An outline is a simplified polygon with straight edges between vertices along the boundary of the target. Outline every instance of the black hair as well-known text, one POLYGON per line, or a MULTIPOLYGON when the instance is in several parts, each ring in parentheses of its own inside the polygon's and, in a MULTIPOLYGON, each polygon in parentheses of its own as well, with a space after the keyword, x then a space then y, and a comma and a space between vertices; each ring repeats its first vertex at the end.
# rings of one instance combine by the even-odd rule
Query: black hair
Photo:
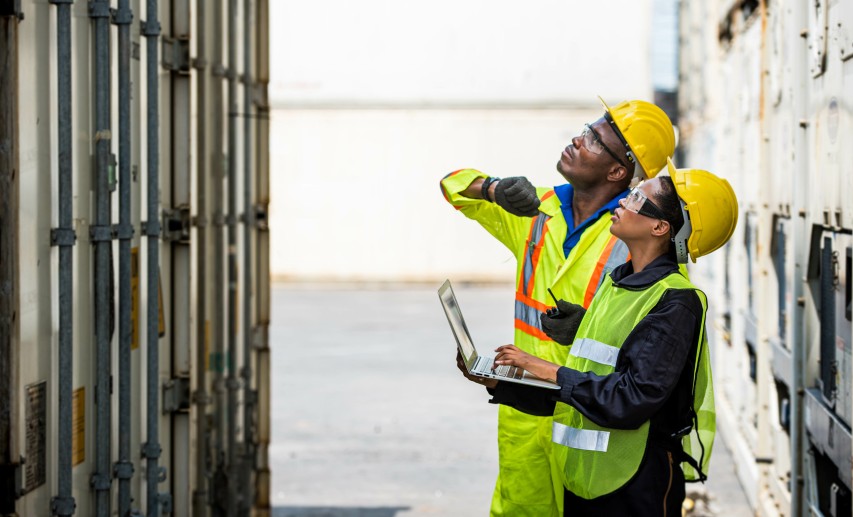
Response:
POLYGON ((681 208, 681 202, 676 192, 674 183, 671 177, 664 175, 660 175, 658 184, 659 186, 655 194, 655 198, 656 203, 663 213, 665 220, 671 225, 671 237, 675 236, 684 224, 683 216, 681 208))

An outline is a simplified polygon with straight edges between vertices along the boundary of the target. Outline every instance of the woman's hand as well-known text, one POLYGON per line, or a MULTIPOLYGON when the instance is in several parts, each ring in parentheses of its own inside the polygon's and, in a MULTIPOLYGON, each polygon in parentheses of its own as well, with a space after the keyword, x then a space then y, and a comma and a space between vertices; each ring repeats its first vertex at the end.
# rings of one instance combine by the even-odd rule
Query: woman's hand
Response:
POLYGON ((457 351, 456 361, 457 367, 468 380, 486 387, 487 388, 493 388, 497 386, 498 380, 472 375, 468 371, 461 354, 457 351))
POLYGON ((538 378, 551 381, 556 382, 557 373, 559 366, 522 351, 513 345, 504 345, 496 349, 497 354, 495 358, 495 367, 499 366, 508 365, 519 367, 525 370, 538 378))

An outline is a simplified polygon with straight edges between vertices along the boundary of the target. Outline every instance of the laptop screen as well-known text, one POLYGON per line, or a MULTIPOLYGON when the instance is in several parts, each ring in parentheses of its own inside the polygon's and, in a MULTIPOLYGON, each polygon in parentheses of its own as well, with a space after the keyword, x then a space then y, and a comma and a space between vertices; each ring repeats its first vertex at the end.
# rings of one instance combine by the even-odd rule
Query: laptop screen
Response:
POLYGON ((453 291, 449 279, 439 289, 439 296, 447 318, 465 361, 469 363, 477 354, 453 291))

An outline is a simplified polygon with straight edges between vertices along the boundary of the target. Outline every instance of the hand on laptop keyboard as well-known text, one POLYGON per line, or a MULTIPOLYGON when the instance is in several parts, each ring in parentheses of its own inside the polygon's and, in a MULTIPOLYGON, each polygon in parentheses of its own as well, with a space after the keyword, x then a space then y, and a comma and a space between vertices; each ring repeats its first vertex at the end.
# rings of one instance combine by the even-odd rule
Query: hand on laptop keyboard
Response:
POLYGON ((523 377, 523 370, 514 366, 504 365, 493 369, 494 374, 499 376, 513 378, 517 379, 523 377))
POLYGON ((487 388, 494 388, 497 384, 498 380, 478 376, 470 374, 460 353, 457 351, 456 361, 457 367, 467 379, 473 382, 486 387, 487 388))

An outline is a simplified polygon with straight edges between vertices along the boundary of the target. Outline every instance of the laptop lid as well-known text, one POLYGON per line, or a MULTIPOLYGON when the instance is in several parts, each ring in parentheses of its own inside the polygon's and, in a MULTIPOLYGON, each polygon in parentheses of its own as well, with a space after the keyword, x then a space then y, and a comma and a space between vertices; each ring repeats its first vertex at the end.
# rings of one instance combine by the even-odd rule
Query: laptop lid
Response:
POLYGON ((475 372, 474 367, 479 357, 471 338, 449 280, 446 280, 439 289, 438 294, 452 331, 457 342, 457 346, 465 362, 466 367, 470 373, 479 376, 551 389, 560 389, 559 385, 553 382, 544 380, 534 376, 528 372, 523 370, 523 376, 519 378, 505 375, 491 371, 487 372, 481 371, 475 372))
POLYGON ((473 363, 476 362, 478 355, 466 325, 451 285, 449 278, 439 289, 438 294, 450 326, 457 342, 458 348, 469 370, 473 367, 473 363))

